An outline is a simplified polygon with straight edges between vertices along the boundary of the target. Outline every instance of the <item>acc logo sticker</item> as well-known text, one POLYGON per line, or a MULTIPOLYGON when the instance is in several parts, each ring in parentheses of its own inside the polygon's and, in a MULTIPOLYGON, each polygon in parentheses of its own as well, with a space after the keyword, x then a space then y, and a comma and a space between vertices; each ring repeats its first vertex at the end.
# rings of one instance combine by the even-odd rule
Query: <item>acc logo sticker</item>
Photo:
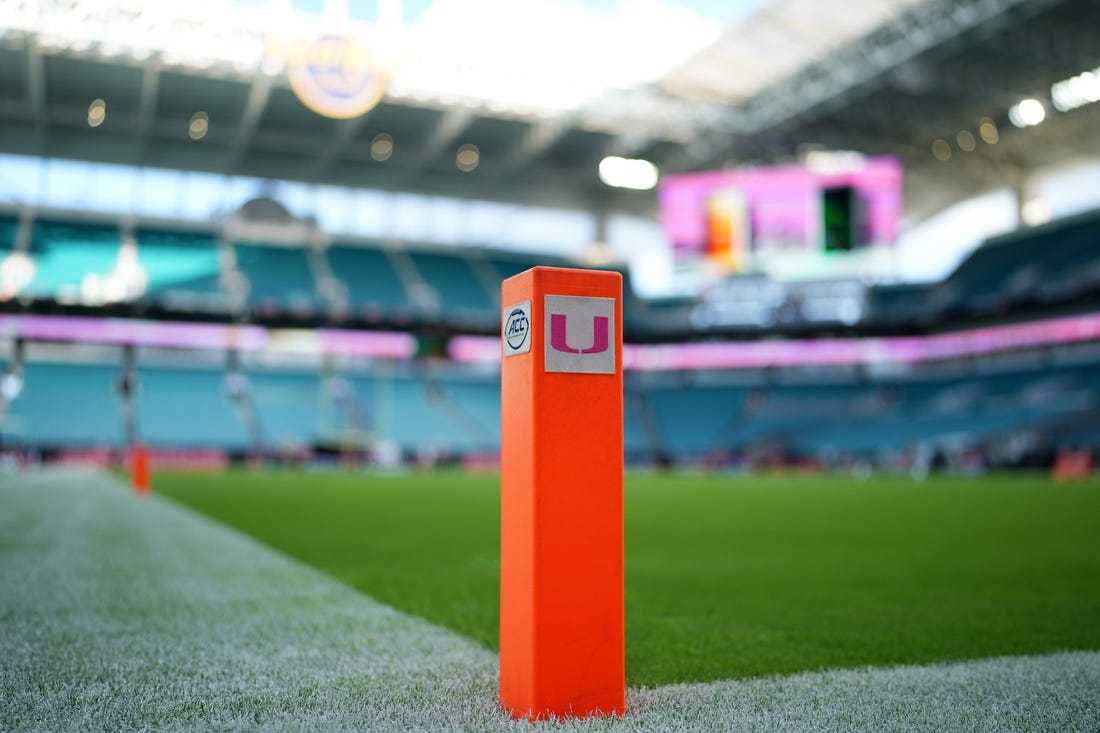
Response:
POLYGON ((530 300, 504 308, 503 314, 502 337, 504 357, 529 352, 531 347, 531 324, 530 320, 531 306, 530 300))
POLYGON ((310 41, 288 44, 285 50, 288 80, 292 89, 303 104, 316 113, 330 118, 345 119, 357 117, 372 109, 380 100, 386 88, 387 79, 377 62, 358 41, 345 36, 329 34, 310 41))

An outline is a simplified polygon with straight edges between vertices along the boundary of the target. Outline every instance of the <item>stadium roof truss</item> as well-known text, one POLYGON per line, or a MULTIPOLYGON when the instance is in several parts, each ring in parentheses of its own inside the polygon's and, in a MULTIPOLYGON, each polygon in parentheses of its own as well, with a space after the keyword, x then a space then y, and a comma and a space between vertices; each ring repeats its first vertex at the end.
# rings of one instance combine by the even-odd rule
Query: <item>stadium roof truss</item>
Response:
POLYGON ((1027 170, 1080 156, 1098 123, 1100 104, 1056 116, 1038 129, 1015 130, 1008 124, 1007 109, 1022 97, 1045 93, 1052 83, 1100 64, 1100 0, 851 0, 842 7, 805 0, 775 0, 732 24, 710 44, 653 81, 629 87, 611 85, 573 105, 522 100, 513 105, 416 84, 431 76, 427 51, 411 37, 374 24, 347 21, 342 29, 394 55, 398 41, 408 46, 418 74, 394 78, 379 105, 353 119, 326 119, 303 106, 286 81, 287 59, 271 52, 273 39, 332 33, 332 20, 264 11, 247 4, 77 0, 0 0, 0 152, 304 181, 525 203, 648 211, 655 205, 652 193, 609 189, 597 179, 597 164, 606 154, 648 158, 664 173, 791 159, 815 147, 899 155, 908 169, 908 204, 929 214, 964 191, 1018 183, 1027 170), (999 128, 999 141, 945 163, 931 154, 931 142, 977 126, 986 117, 999 128), (461 171, 454 162, 459 145, 477 146, 477 170, 461 171), (105 116, 93 127, 89 103, 105 99, 105 116), (374 143, 389 135, 391 153, 381 156, 374 143), (199 112, 205 114, 201 136, 192 127, 199 112))

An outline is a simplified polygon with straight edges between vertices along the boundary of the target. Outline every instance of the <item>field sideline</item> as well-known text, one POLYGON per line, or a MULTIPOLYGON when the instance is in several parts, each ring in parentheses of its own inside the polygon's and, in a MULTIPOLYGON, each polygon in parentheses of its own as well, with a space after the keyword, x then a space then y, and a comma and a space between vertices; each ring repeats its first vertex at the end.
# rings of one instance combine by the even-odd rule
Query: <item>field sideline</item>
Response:
MULTIPOLYGON (((647 686, 854 667, 911 664, 1100 647, 1100 485, 1057 484, 1038 476, 997 476, 980 479, 939 479, 921 484, 894 477, 859 483, 843 477, 628 476, 626 491, 627 683, 647 686)), ((364 475, 236 472, 220 476, 170 475, 157 477, 157 490, 315 567, 385 603, 453 629, 495 651, 498 631, 499 510, 497 477, 451 473, 417 473, 385 478, 364 475)))
MULTIPOLYGON (((466 637, 378 603, 319 572, 157 496, 136 498, 109 476, 54 471, 0 480, 0 687, 0 729, 270 729, 517 730, 531 727, 508 720, 495 706, 495 654, 466 637)), ((630 689, 626 718, 550 725, 562 730, 949 730, 958 729, 1045 730, 1094 729, 1100 724, 1100 652, 1081 651, 946 664, 763 676, 751 679, 630 689)))

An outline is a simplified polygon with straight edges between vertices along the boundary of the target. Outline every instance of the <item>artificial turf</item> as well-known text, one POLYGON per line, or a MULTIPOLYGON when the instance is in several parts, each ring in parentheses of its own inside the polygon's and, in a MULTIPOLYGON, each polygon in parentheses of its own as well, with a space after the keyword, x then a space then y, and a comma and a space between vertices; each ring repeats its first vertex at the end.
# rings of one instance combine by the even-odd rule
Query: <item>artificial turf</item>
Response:
MULTIPOLYGON (((628 476, 626 491, 627 679, 632 686, 747 677, 829 668, 895 665, 1076 649, 1100 649, 1100 484, 1055 484, 1037 476, 998 476, 979 479, 936 479, 921 483, 889 478, 859 483, 842 477, 628 476)), ((497 643, 499 508, 497 478, 449 473, 419 473, 402 476, 233 472, 222 475, 159 474, 153 488, 307 563, 388 604, 459 631, 494 649, 497 643)))
POLYGON ((626 716, 567 720, 534 726, 513 720, 499 708, 496 655, 469 638, 382 605, 315 570, 161 497, 137 497, 114 479, 81 471, 45 470, 0 480, 0 730, 192 730, 607 731, 809 731, 1100 730, 1100 651, 995 658, 944 664, 846 670, 628 689, 626 716))

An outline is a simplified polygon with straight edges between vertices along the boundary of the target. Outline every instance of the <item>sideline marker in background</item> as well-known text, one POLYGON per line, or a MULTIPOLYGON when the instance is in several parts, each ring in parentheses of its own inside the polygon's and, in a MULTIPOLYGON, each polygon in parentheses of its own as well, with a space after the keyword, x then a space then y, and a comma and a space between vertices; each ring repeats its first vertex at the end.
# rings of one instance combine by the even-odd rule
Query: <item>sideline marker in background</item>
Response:
POLYGON ((145 446, 139 443, 135 443, 131 448, 131 482, 134 492, 140 494, 144 494, 148 492, 150 488, 149 466, 148 455, 145 446))
POLYGON ((537 267, 504 281, 502 288, 502 380, 500 702, 516 719, 621 714, 625 708, 623 474, 622 277, 614 272, 537 267))

